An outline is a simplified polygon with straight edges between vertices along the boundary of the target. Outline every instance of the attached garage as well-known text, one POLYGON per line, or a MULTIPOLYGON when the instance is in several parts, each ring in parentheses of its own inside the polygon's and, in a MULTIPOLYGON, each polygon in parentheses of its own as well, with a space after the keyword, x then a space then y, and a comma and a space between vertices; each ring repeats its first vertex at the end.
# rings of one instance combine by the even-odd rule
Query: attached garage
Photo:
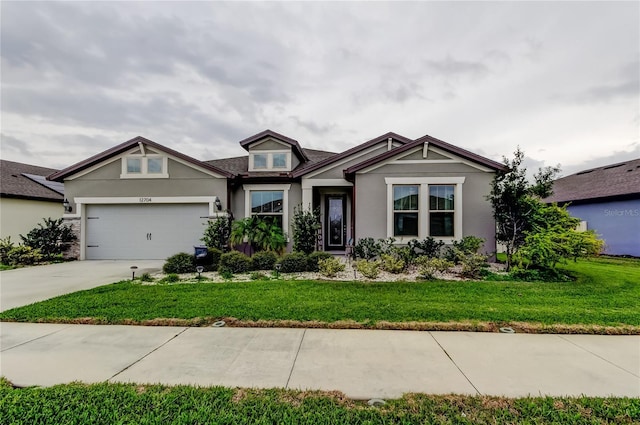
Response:
POLYGON ((85 258, 93 260, 134 259, 164 259, 179 252, 192 253, 194 245, 200 245, 210 212, 209 203, 195 203, 193 204, 126 204, 86 205, 85 221, 86 225, 85 242, 85 258))

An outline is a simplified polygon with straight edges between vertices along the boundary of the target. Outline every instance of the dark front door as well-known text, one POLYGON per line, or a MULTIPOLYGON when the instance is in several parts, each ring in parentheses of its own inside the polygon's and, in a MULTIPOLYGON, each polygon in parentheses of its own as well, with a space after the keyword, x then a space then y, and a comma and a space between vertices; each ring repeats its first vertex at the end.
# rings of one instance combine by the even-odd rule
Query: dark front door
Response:
POLYGON ((346 228, 346 199, 345 195, 327 195, 325 199, 325 250, 342 250, 345 248, 346 228))

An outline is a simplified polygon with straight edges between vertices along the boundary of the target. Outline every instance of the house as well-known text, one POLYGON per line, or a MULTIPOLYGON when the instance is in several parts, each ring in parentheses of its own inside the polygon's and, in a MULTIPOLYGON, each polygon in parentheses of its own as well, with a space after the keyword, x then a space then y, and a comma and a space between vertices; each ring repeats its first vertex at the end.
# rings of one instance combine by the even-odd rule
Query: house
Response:
POLYGON ((5 160, 0 160, 0 238, 11 237, 12 242, 21 242, 20 234, 25 235, 45 218, 61 218, 63 214, 64 189, 62 184, 46 180, 47 176, 58 170, 5 160))
POLYGON ((400 245, 412 239, 430 236, 450 242, 466 235, 474 235, 486 239, 486 250, 495 250, 495 225, 490 204, 486 199, 494 173, 505 170, 504 165, 429 136, 413 140, 394 133, 387 133, 340 153, 303 148, 298 141, 267 129, 238 143, 248 152, 245 156, 207 161, 198 160, 142 137, 135 138, 49 176, 52 181, 62 182, 73 210, 64 216, 78 234, 77 256, 82 259, 161 259, 181 251, 193 252, 193 246, 199 244, 208 219, 229 213, 236 219, 251 216, 272 217, 290 235, 294 207, 320 208, 322 226, 318 248, 329 251, 343 251, 348 241, 366 237, 381 238, 394 237, 400 245))
POLYGON ((554 202, 566 206, 572 216, 579 218, 583 221, 583 228, 594 230, 605 242, 605 253, 613 255, 627 255, 640 257, 640 158, 631 160, 579 172, 556 180, 553 186, 553 195, 543 200, 548 203, 554 202))

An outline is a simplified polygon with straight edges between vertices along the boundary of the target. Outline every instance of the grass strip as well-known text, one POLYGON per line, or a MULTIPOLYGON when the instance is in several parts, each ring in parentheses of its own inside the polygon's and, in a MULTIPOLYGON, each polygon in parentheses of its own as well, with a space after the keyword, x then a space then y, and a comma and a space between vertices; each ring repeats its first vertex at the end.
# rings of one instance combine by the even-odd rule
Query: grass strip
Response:
POLYGON ((125 423, 148 424, 400 424, 493 424, 498 423, 521 424, 631 424, 640 421, 640 400, 629 398, 548 397, 516 398, 477 396, 408 394, 398 400, 388 400, 383 407, 370 407, 365 402, 348 399, 340 392, 297 391, 276 389, 267 390, 214 387, 169 386, 103 383, 90 385, 75 383, 44 388, 34 387, 14 389, 7 380, 1 380, 0 385, 0 424, 110 424, 125 423))
POLYGON ((565 269, 577 277, 573 282, 453 281, 368 283, 362 282, 306 281, 266 281, 180 284, 176 285, 142 285, 137 282, 125 281, 67 295, 0 313, 1 321, 160 325, 167 324, 201 326, 222 318, 232 318, 237 325, 267 326, 348 327, 366 327, 384 329, 427 329, 422 324, 436 324, 429 328, 436 330, 448 326, 465 330, 492 330, 505 324, 540 332, 593 333, 637 333, 640 325, 640 311, 637 301, 640 297, 640 261, 605 258, 567 264, 565 269))

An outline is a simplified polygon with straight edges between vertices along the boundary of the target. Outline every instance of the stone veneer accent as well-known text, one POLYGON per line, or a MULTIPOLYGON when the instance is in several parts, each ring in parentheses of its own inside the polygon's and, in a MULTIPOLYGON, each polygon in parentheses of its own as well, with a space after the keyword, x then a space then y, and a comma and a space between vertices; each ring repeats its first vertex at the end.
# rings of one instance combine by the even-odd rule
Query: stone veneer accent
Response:
POLYGON ((63 253, 65 260, 79 260, 80 258, 81 229, 81 219, 78 217, 63 217, 63 223, 70 227, 73 233, 76 236, 76 240, 70 243, 68 249, 63 253))

